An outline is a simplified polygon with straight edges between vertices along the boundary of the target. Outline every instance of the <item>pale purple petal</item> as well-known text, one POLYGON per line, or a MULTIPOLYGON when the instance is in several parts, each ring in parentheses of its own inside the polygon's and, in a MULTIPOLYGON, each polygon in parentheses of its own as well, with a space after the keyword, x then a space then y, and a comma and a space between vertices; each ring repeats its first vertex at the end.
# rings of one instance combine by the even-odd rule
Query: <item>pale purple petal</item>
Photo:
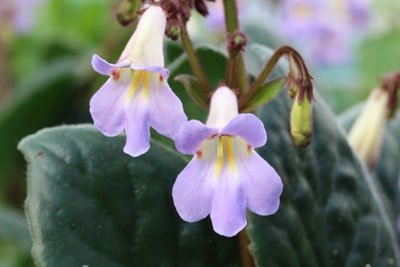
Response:
POLYGON ((129 85, 129 81, 128 77, 122 77, 117 81, 110 77, 105 83, 92 97, 90 101, 90 112, 97 129, 107 136, 113 136, 117 135, 123 131, 125 118, 125 109, 126 105, 125 101, 126 89, 129 85))
POLYGON ((155 88, 149 88, 149 110, 150 112, 149 117, 151 126, 158 132, 164 135, 173 139, 178 132, 182 124, 186 122, 187 120, 186 114, 184 113, 183 106, 180 100, 172 91, 167 82, 164 81, 160 83, 158 80, 154 87, 155 88))
POLYGON ((195 120, 191 120, 182 125, 178 133, 175 138, 175 145, 178 151, 184 154, 194 154, 199 147, 202 142, 206 139, 213 135, 218 133, 218 129, 213 128, 209 128, 199 121, 195 120))
POLYGON ((242 137, 245 141, 255 148, 262 146, 266 143, 267 139, 266 131, 262 122, 259 118, 252 114, 240 114, 234 118, 221 130, 220 135, 231 135, 238 136, 242 137))
POLYGON ((260 215, 269 215, 275 213, 279 207, 280 199, 279 199, 283 189, 283 185, 280 177, 270 164, 268 163, 253 150, 252 150, 250 155, 246 158, 240 157, 243 159, 238 163, 241 175, 243 189, 246 197, 247 207, 253 212, 260 215))
POLYGON ((124 147, 124 152, 134 157, 139 156, 147 152, 150 146, 150 126, 148 105, 146 101, 141 94, 137 94, 133 99, 129 105, 129 109, 126 110, 126 119, 125 123, 126 139, 126 143, 124 147))
POLYGON ((111 75, 113 69, 122 67, 126 67, 129 66, 129 63, 124 63, 112 64, 108 62, 99 56, 95 54, 92 56, 92 60, 91 63, 94 70, 99 73, 103 75, 111 75))
POLYGON ((246 226, 246 203, 244 194, 237 176, 236 177, 225 169, 218 178, 212 178, 217 180, 217 184, 213 195, 212 202, 211 213, 210 215, 214 231, 225 236, 230 237, 235 235, 246 226))
POLYGON ((173 187, 172 194, 175 206, 178 213, 183 220, 190 222, 198 221, 204 218, 209 214, 211 209, 212 193, 214 189, 214 184, 216 180, 212 176, 213 170, 210 165, 206 165, 204 161, 195 157, 189 163, 178 176, 173 187))
POLYGON ((137 65, 134 63, 133 62, 130 66, 131 69, 138 70, 142 70, 150 72, 162 74, 161 75, 165 81, 166 80, 169 78, 169 70, 163 67, 159 66, 148 66, 144 67, 144 66, 137 65))

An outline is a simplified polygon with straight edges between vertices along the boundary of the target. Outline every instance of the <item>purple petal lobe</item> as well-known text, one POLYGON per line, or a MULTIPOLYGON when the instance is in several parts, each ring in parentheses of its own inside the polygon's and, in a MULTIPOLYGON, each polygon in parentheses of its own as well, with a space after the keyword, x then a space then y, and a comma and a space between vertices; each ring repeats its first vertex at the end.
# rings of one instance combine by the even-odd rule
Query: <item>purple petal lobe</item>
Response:
POLYGON ((182 124, 188 120, 185 113, 184 114, 183 106, 179 98, 173 93, 171 89, 168 85, 166 81, 162 82, 158 81, 158 76, 156 82, 149 90, 149 94, 148 98, 149 104, 149 110, 150 112, 149 117, 151 126, 158 132, 164 135, 173 139, 177 133, 182 124))
POLYGON ((242 183, 246 198, 247 206, 254 213, 261 215, 269 215, 275 213, 279 206, 280 201, 279 199, 283 189, 283 185, 281 179, 272 166, 268 163, 253 150, 252 150, 250 155, 245 159, 241 159, 239 167, 241 171, 242 183))
POLYGON ((252 114, 239 114, 234 118, 221 130, 220 135, 234 135, 242 137, 245 141, 251 145, 251 146, 256 148, 262 146, 266 143, 267 137, 265 129, 263 124, 261 120, 252 114))
POLYGON ((142 94, 138 94, 130 101, 129 105, 129 109, 126 110, 126 116, 127 118, 125 123, 126 139, 126 143, 124 148, 124 152, 134 157, 139 156, 147 152, 150 146, 150 123, 149 116, 147 100, 143 99, 142 94))
POLYGON ((196 157, 194 157, 178 176, 173 187, 172 194, 174 203, 178 213, 183 220, 190 222, 198 221, 204 218, 209 214, 211 209, 212 193, 214 189, 214 184, 216 180, 212 178, 213 168, 209 165, 207 166, 204 161, 200 160, 196 157))
POLYGON ((163 67, 159 66, 143 66, 137 65, 134 63, 133 62, 130 66, 131 69, 138 70, 142 70, 155 73, 159 73, 163 78, 165 80, 167 80, 169 77, 169 70, 163 67))
POLYGON ((99 130, 106 136, 113 136, 117 135, 123 131, 125 118, 125 112, 126 104, 124 100, 125 98, 126 89, 129 85, 129 79, 125 77, 115 82, 111 77, 106 82, 93 96, 90 101, 90 112, 96 127, 99 130))
POLYGON ((217 184, 213 195, 212 206, 210 215, 214 231, 225 236, 230 237, 235 235, 246 226, 246 207, 245 198, 239 181, 237 175, 232 174, 225 169, 219 178, 217 178, 217 184))
POLYGON ((188 122, 183 124, 175 138, 175 145, 178 151, 185 154, 194 154, 197 150, 203 141, 213 135, 218 133, 218 129, 210 128, 205 125, 199 121, 195 120, 191 120, 188 122))
POLYGON ((130 65, 128 63, 124 63, 114 64, 109 63, 98 55, 94 54, 92 57, 92 59, 91 63, 94 70, 99 73, 103 75, 111 75, 113 69, 121 67, 126 67, 130 65))

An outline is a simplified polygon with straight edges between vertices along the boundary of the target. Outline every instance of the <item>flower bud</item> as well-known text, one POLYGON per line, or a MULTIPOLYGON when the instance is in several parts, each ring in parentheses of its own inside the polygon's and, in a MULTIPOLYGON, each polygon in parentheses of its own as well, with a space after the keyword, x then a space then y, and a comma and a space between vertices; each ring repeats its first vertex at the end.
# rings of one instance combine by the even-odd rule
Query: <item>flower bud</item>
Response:
POLYGON ((290 119, 290 126, 291 136, 295 145, 301 147, 305 147, 310 144, 312 137, 313 132, 312 115, 312 101, 309 97, 305 97, 300 94, 300 91, 297 91, 294 102, 292 107, 290 119), (303 100, 300 99, 303 97, 303 100))
POLYGON ((388 91, 380 88, 377 88, 372 91, 365 105, 363 110, 353 125, 348 135, 348 141, 359 156, 363 159, 370 170, 375 167, 379 157, 381 149, 387 112, 387 105, 389 97, 388 91))

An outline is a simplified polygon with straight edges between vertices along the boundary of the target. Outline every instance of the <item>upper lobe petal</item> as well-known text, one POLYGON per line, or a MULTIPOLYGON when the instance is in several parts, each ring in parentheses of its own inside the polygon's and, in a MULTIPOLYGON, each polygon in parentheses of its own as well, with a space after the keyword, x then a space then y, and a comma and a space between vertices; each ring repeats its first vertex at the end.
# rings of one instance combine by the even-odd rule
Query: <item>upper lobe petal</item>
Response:
POLYGON ((180 129, 175 139, 175 143, 176 147, 181 153, 188 154, 194 154, 200 146, 203 141, 213 135, 218 133, 218 129, 210 128, 205 125, 199 121, 195 120, 191 120, 188 122, 183 124, 180 129))
POLYGON ((220 135, 234 135, 242 137, 245 141, 251 145, 251 146, 256 148, 262 146, 266 143, 267 139, 266 131, 262 122, 259 118, 252 114, 239 114, 234 118, 221 130, 220 135))
POLYGON ((92 56, 92 60, 91 62, 92 66, 96 72, 97 72, 104 75, 111 75, 113 69, 122 67, 126 67, 129 66, 129 63, 124 63, 112 64, 108 62, 99 56, 95 54, 92 56))

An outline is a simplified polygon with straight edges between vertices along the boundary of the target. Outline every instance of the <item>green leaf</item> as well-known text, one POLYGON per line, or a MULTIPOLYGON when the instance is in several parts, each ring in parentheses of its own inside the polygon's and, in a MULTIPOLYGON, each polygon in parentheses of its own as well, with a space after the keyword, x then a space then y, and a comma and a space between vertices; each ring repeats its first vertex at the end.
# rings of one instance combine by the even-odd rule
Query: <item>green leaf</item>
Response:
POLYGON ((274 216, 264 217, 249 213, 250 224, 248 231, 251 243, 250 248, 254 255, 257 266, 305 266, 309 267, 318 266, 400 266, 400 252, 394 227, 395 215, 386 201, 379 184, 370 176, 354 154, 348 144, 341 128, 337 124, 335 118, 318 95, 314 109, 314 136, 311 145, 307 148, 297 148, 291 143, 289 124, 289 113, 292 102, 283 91, 281 94, 258 112, 266 127, 268 134, 268 144, 257 151, 272 164, 283 179, 284 189, 279 210, 274 216))
POLYGON ((205 96, 202 92, 200 88, 200 86, 197 80, 194 76, 186 74, 184 74, 176 76, 174 80, 181 82, 184 86, 187 92, 192 98, 192 99, 196 104, 205 109, 208 110, 208 106, 209 104, 205 96))
MULTIPOLYGON (((212 87, 216 89, 220 81, 224 79, 225 75, 226 61, 226 56, 222 52, 215 48, 210 46, 198 46, 196 51, 200 59, 207 77, 210 82, 212 87)), ((171 75, 171 77, 168 82, 183 103, 191 103, 192 100, 181 83, 172 79, 176 76, 183 74, 192 74, 189 62, 188 62, 186 54, 182 54, 168 65, 171 75)), ((189 118, 205 120, 207 113, 198 106, 188 104, 184 105, 185 111, 189 118)))
POLYGON ((24 153, 28 163, 28 195, 26 201, 26 211, 33 239, 33 255, 38 266, 49 266, 66 267, 86 265, 100 267, 145 266, 239 266, 238 240, 223 238, 213 233, 208 219, 195 224, 185 223, 178 217, 173 205, 171 194, 172 184, 177 175, 187 162, 184 157, 158 142, 153 142, 149 152, 139 158, 132 158, 122 152, 125 137, 108 138, 102 135, 91 125, 65 126, 43 130, 21 141, 18 148, 24 153))
POLYGON ((243 112, 248 112, 266 103, 275 97, 279 92, 282 88, 286 82, 286 77, 282 77, 270 81, 264 84, 249 102, 246 108, 243 112))

